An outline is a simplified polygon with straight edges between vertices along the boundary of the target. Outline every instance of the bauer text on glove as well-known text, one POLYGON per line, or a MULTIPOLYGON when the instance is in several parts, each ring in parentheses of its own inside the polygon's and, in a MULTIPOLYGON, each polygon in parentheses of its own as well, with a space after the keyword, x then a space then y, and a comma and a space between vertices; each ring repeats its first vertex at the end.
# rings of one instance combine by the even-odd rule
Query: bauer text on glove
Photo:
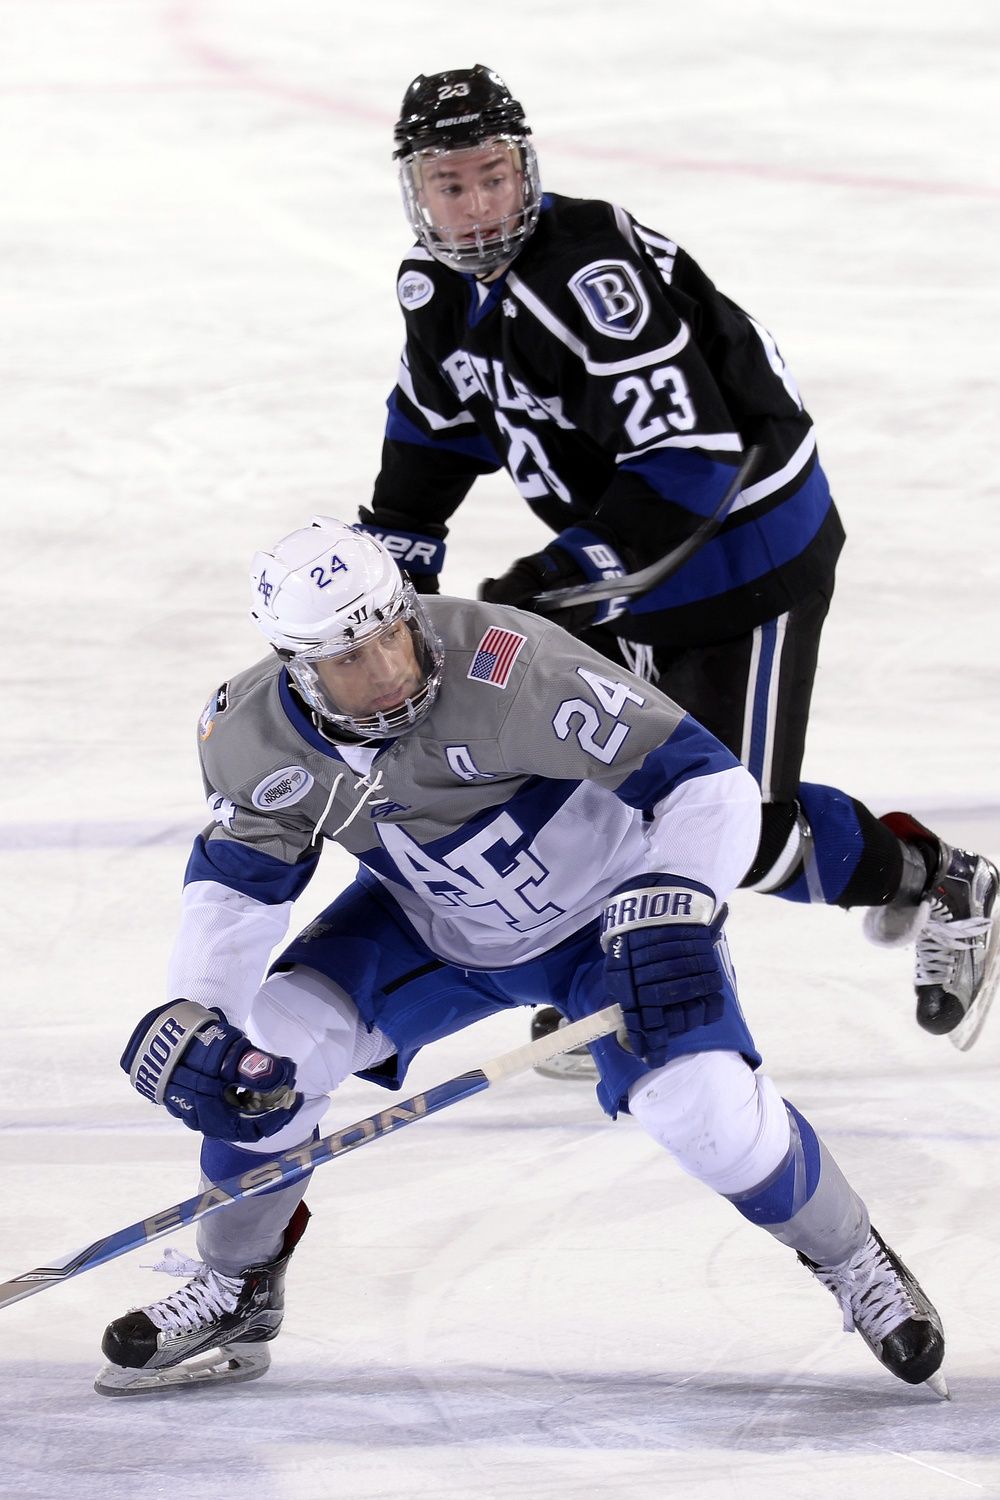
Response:
POLYGON ((439 592, 439 576, 444 563, 445 551, 445 527, 427 522, 428 530, 418 532, 410 529, 410 518, 400 512, 380 508, 375 511, 362 505, 359 509, 360 521, 358 529, 372 535, 384 545, 396 562, 409 576, 418 594, 435 594, 439 592))

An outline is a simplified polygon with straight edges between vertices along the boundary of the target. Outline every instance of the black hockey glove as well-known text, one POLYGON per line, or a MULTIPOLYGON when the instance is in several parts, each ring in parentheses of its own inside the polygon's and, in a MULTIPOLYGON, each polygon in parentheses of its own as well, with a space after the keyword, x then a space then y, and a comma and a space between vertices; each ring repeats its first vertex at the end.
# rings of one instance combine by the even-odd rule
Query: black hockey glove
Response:
POLYGON ((716 900, 709 889, 670 875, 647 876, 646 884, 618 890, 602 913, 601 942, 605 952, 605 983, 609 996, 621 1005, 630 1049, 655 1068, 669 1060, 671 1039, 721 1019, 729 986, 716 951, 727 908, 715 915, 716 900))
MULTIPOLYGON (((545 607, 536 605, 537 595, 550 589, 574 586, 624 574, 628 570, 618 551, 594 532, 582 527, 573 527, 561 533, 544 550, 518 560, 500 578, 484 580, 479 589, 479 597, 488 602, 508 605, 545 614, 545 607)), ((610 621, 625 611, 625 601, 612 599, 551 611, 550 617, 573 634, 610 621)))
POLYGON ((244 1033, 226 1021, 222 1011, 181 999, 151 1010, 134 1029, 120 1061, 135 1090, 153 1103, 160 1104, 191 1128, 213 1138, 246 1143, 268 1138, 284 1127, 302 1107, 303 1095, 294 1092, 295 1065, 290 1058, 274 1056, 256 1049, 244 1033))
POLYGON ((409 529, 410 518, 398 512, 382 509, 376 512, 362 505, 359 509, 360 521, 357 529, 370 533, 383 543, 401 569, 406 571, 418 594, 439 594, 439 575, 444 563, 445 549, 445 527, 429 522, 425 531, 416 532, 409 529))

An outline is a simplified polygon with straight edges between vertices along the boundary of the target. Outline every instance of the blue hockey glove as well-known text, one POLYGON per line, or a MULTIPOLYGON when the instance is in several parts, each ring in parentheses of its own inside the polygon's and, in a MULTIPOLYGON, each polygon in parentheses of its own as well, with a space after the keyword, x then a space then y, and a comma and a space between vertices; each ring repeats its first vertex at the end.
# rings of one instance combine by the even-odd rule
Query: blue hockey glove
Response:
POLYGON ((605 981, 608 995, 621 1005, 630 1048, 655 1068, 667 1061, 672 1038, 719 1020, 723 1014, 726 983, 715 946, 727 913, 725 906, 715 918, 715 897, 708 889, 669 875, 647 876, 648 884, 618 891, 602 913, 601 942, 605 952, 605 981))
POLYGON ((136 1091, 207 1137, 243 1143, 261 1141, 283 1128, 301 1108, 303 1096, 294 1092, 295 1065, 288 1057, 276 1057, 256 1049, 244 1033, 226 1021, 222 1012, 182 999, 151 1010, 137 1025, 120 1060, 136 1091))
MULTIPOLYGON (((509 605, 527 610, 535 609, 537 596, 548 589, 574 586, 624 574, 627 570, 622 558, 614 548, 595 533, 583 527, 573 527, 561 533, 544 550, 517 560, 500 578, 484 580, 479 589, 479 597, 488 602, 509 605)), ((551 618, 573 634, 616 618, 624 612, 625 600, 604 600, 591 604, 583 604, 552 612, 551 618)))
POLYGON ((439 576, 445 557, 444 527, 429 522, 427 531, 416 532, 409 529, 410 518, 398 512, 381 509, 376 512, 362 505, 358 510, 361 520, 357 529, 372 535, 382 542, 397 563, 410 577, 417 594, 439 594, 439 576))

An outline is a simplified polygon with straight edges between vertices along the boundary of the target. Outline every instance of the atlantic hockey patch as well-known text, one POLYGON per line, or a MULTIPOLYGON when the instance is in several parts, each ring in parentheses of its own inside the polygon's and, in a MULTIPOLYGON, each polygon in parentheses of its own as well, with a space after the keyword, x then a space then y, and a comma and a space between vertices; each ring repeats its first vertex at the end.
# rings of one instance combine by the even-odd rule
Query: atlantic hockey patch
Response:
POLYGON ((399 300, 404 309, 414 309, 426 305, 431 299, 434 293, 434 286, 430 278, 422 273, 414 271, 407 271, 401 276, 397 285, 397 292, 399 300))
POLYGON ((515 661, 526 641, 526 636, 493 626, 485 633, 476 649, 471 666, 467 675, 469 679, 491 684, 500 688, 505 688, 515 661))
POLYGON ((258 783, 251 796, 253 806, 262 811, 269 811, 277 807, 289 806, 298 802, 306 796, 314 784, 314 777, 302 766, 288 766, 275 771, 258 783))
POLYGON ((634 269, 624 261, 603 260, 586 265, 569 280, 569 288, 583 309, 592 326, 600 332, 622 340, 635 338, 646 323, 650 312, 649 298, 634 269))

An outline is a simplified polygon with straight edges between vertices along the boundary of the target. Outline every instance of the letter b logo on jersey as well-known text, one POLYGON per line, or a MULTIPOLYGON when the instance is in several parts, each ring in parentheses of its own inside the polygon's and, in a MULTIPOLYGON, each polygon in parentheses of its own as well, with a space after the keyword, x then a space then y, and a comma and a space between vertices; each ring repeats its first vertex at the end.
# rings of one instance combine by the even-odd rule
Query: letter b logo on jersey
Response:
POLYGON ((639 333, 648 318, 650 306, 646 292, 632 267, 621 261, 602 261, 589 264, 571 278, 569 287, 583 309, 589 321, 599 331, 619 339, 632 339, 639 333))

